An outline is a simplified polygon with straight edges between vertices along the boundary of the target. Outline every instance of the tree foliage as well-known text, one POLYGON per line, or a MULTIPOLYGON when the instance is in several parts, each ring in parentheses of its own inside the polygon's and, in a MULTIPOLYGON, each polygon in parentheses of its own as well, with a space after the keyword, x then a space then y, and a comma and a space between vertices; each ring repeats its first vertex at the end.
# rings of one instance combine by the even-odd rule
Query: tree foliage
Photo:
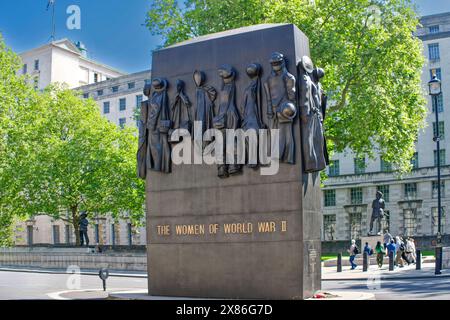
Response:
POLYGON ((0 137, 0 151, 2 156, 0 160, 0 211, 5 221, 10 221, 14 216, 31 217, 37 215, 46 215, 72 223, 78 244, 79 239, 78 226, 80 211, 87 211, 89 217, 111 215, 115 218, 126 217, 136 224, 141 223, 144 212, 144 183, 137 178, 135 157, 137 146, 137 134, 135 129, 127 128, 122 130, 102 116, 95 101, 82 99, 78 93, 57 84, 51 85, 42 92, 36 92, 27 83, 26 79, 16 75, 19 64, 15 55, 0 40, 2 77, 0 85, 0 137))
POLYGON ((329 96, 330 105, 326 126, 330 152, 341 152, 349 148, 359 156, 367 155, 372 158, 379 154, 387 161, 393 162, 400 171, 408 171, 415 147, 415 141, 426 117, 426 110, 420 76, 424 62, 421 41, 412 35, 419 23, 417 14, 410 0, 220 0, 187 0, 182 3, 176 0, 154 0, 145 22, 153 34, 162 36, 165 40, 165 46, 202 35, 260 23, 293 23, 310 38, 311 55, 316 65, 325 69, 324 85, 329 96))

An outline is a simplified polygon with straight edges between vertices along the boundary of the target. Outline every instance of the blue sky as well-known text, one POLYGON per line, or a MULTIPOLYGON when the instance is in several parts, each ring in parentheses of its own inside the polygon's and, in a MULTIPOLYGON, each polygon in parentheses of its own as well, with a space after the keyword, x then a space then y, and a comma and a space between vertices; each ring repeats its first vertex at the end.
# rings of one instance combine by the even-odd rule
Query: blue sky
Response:
MULTIPOLYGON (((66 37, 74 41, 82 41, 87 47, 89 57, 129 73, 150 69, 151 63, 151 51, 162 44, 162 40, 154 36, 143 26, 146 12, 150 6, 152 0, 56 0, 56 38, 58 39, 66 37), (67 7, 73 4, 78 5, 81 10, 81 30, 67 30, 66 21, 69 16, 66 12, 67 7)), ((46 11, 48 0, 0 0, 0 30, 7 44, 16 52, 22 52, 49 42, 51 34, 51 11, 46 11)), ((420 14, 425 15, 446 12, 450 12, 450 0, 416 0, 420 14)))

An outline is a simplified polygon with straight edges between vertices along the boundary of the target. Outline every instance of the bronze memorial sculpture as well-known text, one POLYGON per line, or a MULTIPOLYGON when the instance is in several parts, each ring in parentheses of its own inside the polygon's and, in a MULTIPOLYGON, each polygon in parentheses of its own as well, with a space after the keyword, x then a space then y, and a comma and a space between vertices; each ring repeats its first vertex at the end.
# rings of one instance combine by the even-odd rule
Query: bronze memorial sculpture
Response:
MULTIPOLYGON (((145 179, 147 175, 147 162, 148 140, 148 131, 147 127, 148 113, 148 107, 149 101, 142 101, 141 105, 139 121, 139 142, 137 154, 137 162, 138 178, 145 179)), ((151 89, 151 84, 146 84, 143 91, 144 95, 148 98, 150 97, 151 89)))
POLYGON ((271 122, 270 129, 280 129, 279 148, 279 161, 291 164, 295 164, 295 144, 292 124, 294 119, 297 114, 296 101, 296 80, 294 76, 287 71, 284 55, 278 52, 276 52, 271 55, 270 62, 272 70, 264 85, 267 102, 267 115, 271 122))
POLYGON ((219 94, 219 107, 217 116, 213 120, 214 129, 221 130, 224 138, 223 151, 224 151, 223 156, 224 163, 218 165, 218 176, 221 178, 225 178, 231 175, 239 174, 242 170, 242 166, 237 163, 236 149, 234 149, 234 162, 229 165, 226 161, 226 146, 227 142, 226 137, 226 129, 233 129, 235 130, 240 128, 240 116, 236 106, 236 90, 235 83, 236 71, 229 65, 224 65, 219 68, 218 73, 223 82, 222 88, 219 94))
POLYGON ((373 230, 375 220, 376 222, 376 234, 381 236, 382 220, 384 217, 385 202, 383 198, 382 199, 383 194, 379 191, 377 191, 376 194, 376 199, 373 200, 372 205, 372 214, 371 218, 369 235, 373 235, 374 234, 373 230))
MULTIPOLYGON (((245 131, 250 130, 254 130, 257 137, 260 129, 265 129, 266 127, 263 121, 262 112, 262 105, 263 105, 261 77, 262 69, 261 65, 257 63, 247 65, 246 72, 251 81, 244 92, 241 110, 242 118, 242 129, 245 131)), ((258 159, 252 163, 250 163, 248 157, 250 151, 248 142, 246 139, 246 150, 247 158, 246 163, 251 168, 258 168, 258 159)), ((255 154, 258 150, 254 150, 255 154)))
POLYGON ((196 70, 193 75, 194 82, 196 86, 196 100, 195 121, 201 121, 202 129, 202 135, 209 129, 213 129, 214 105, 217 95, 216 90, 211 86, 205 84, 206 76, 204 72, 196 70))
POLYGON ((321 171, 326 168, 325 150, 324 143, 324 136, 322 124, 321 95, 320 89, 313 81, 311 77, 314 70, 312 60, 307 56, 303 56, 298 65, 300 94, 299 105, 300 111, 302 144, 303 166, 305 172, 316 172, 321 171))
POLYGON ((323 128, 326 106, 326 98, 320 82, 324 74, 323 70, 314 68, 309 55, 309 39, 293 24, 267 24, 241 28, 200 37, 154 51, 152 62, 152 88, 146 87, 145 93, 150 100, 142 104, 138 157, 138 176, 146 180, 147 238, 148 269, 152 276, 148 278, 149 295, 211 298, 302 299, 311 297, 321 286, 321 202, 320 175, 313 174, 325 168, 327 157, 323 128), (178 129, 185 129, 194 134, 193 163, 178 163, 171 168, 171 147, 175 153, 185 144, 169 144, 169 134, 178 129), (258 151, 265 140, 262 129, 270 130, 272 147, 279 143, 278 155, 273 149, 266 165, 266 152, 258 152, 256 163, 253 156, 255 150, 250 148, 249 131, 256 131, 258 151), (224 136, 224 163, 209 162, 209 151, 218 152, 219 132, 224 136), (228 155, 235 163, 226 162, 226 134, 234 130, 239 132, 234 139, 246 139, 234 144, 228 155), (216 129, 214 133, 215 140, 207 147, 202 137, 208 129, 216 129), (243 170, 243 164, 259 170, 243 170), (241 155, 245 145, 246 159, 241 155), (279 132, 279 141, 273 140, 279 132), (252 163, 248 161, 252 152, 252 163), (236 146, 241 146, 240 154, 236 146))
POLYGON ((150 170, 171 173, 171 149, 168 140, 168 133, 171 127, 169 104, 167 92, 168 83, 167 80, 159 78, 155 78, 152 82, 153 93, 148 104, 148 115, 147 126, 149 134, 148 143, 147 166, 150 170))
POLYGON ((322 85, 320 81, 325 75, 325 71, 321 68, 316 67, 312 74, 312 79, 317 88, 319 99, 320 105, 322 130, 323 142, 323 149, 325 160, 326 165, 329 165, 329 156, 327 148, 327 144, 325 136, 324 121, 325 121, 327 106, 327 102, 328 98, 325 93, 323 89, 322 85))
POLYGON ((177 129, 185 129, 190 135, 192 132, 192 126, 191 113, 190 109, 191 107, 191 103, 187 95, 185 94, 184 89, 185 84, 182 80, 178 79, 176 83, 176 88, 177 92, 172 105, 171 110, 171 115, 172 127, 169 133, 169 141, 173 131, 177 129))

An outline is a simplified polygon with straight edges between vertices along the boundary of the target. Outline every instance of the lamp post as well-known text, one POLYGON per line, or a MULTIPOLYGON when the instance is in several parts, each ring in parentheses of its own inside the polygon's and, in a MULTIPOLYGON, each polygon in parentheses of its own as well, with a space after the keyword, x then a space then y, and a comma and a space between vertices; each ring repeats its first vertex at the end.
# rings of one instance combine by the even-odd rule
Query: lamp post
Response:
POLYGON ((433 74, 432 79, 428 84, 429 90, 429 94, 432 98, 434 103, 435 109, 435 130, 433 139, 436 143, 436 160, 437 172, 438 182, 437 180, 438 188, 438 229, 436 243, 436 253, 435 274, 441 274, 442 264, 441 232, 441 217, 442 213, 441 202, 441 185, 440 162, 440 142, 439 121, 438 98, 442 93, 441 88, 441 81, 437 78, 435 69, 432 73, 433 74))

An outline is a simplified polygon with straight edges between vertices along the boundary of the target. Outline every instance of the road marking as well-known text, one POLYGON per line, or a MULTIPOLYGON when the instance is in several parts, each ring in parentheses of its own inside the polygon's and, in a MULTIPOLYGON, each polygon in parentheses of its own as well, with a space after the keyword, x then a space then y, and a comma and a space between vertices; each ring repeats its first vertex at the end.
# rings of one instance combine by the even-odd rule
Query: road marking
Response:
MULTIPOLYGON (((83 292, 104 292, 102 289, 95 288, 97 289, 88 289, 72 290, 68 290, 56 292, 49 293, 45 294, 50 298, 56 300, 76 300, 74 299, 68 298, 61 296, 68 293, 83 292)), ((120 291, 120 292, 124 289, 109 289, 106 292, 113 292, 120 291)))

